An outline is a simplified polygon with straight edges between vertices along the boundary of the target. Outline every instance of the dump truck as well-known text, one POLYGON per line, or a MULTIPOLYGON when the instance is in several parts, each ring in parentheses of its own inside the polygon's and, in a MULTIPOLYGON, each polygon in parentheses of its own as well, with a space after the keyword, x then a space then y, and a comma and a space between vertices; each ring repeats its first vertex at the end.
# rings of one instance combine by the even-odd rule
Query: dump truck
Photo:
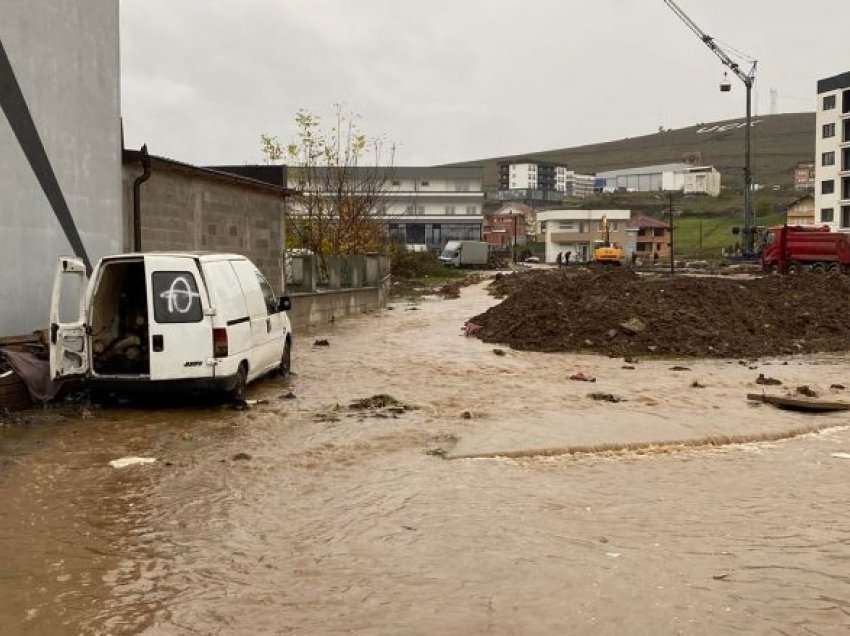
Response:
POLYGON ((765 272, 788 273, 792 274, 808 271, 816 273, 836 271, 850 274, 850 236, 845 233, 831 232, 828 226, 791 226, 785 225, 768 228, 764 235, 762 250, 762 267, 765 272))
POLYGON ((486 267, 489 260, 489 246, 487 242, 471 241, 448 241, 439 258, 442 263, 448 266, 459 267, 486 267))

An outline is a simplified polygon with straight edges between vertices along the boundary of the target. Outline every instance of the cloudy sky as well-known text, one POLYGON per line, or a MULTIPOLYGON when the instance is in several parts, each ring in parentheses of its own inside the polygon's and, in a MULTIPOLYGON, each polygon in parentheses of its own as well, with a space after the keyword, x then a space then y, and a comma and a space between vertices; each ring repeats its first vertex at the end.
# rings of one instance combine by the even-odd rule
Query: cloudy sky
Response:
MULTIPOLYGON (((136 148, 146 141, 153 153, 199 164, 260 162, 259 137, 264 131, 288 142, 293 138, 293 115, 300 108, 328 115, 336 102, 359 114, 365 131, 393 139, 398 146, 397 165, 435 164, 605 141, 703 122, 740 117, 745 93, 737 84, 731 95, 718 92, 723 67, 660 0, 122 0, 122 98, 126 145, 136 148)), ((813 110, 816 79, 850 70, 846 39, 850 2, 841 0, 677 0, 705 31, 760 60, 759 113, 769 113, 771 88, 779 91, 778 112, 813 110)))

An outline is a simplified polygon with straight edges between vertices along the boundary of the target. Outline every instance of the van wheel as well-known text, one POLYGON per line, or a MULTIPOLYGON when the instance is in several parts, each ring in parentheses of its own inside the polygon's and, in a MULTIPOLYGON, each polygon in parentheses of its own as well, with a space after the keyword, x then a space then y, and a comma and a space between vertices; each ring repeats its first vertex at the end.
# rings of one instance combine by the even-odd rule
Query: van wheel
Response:
POLYGON ((242 361, 237 372, 236 383, 233 388, 229 391, 228 396, 233 402, 245 401, 247 394, 247 378, 248 372, 246 363, 242 361))
POLYGON ((291 342, 287 337, 282 355, 279 370, 281 376, 285 378, 288 377, 291 371, 291 342))

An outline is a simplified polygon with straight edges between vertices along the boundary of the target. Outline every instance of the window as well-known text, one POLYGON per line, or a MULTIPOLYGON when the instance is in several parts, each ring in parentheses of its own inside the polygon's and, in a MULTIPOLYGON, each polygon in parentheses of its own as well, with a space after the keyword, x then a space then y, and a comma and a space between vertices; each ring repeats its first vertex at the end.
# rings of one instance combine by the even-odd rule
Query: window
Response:
POLYGON ((477 206, 473 205, 466 207, 466 214, 469 215, 476 215, 478 212, 477 206))
POLYGON ((842 206, 841 211, 841 228, 850 228, 850 206, 842 206))
POLYGON ((460 192, 465 192, 469 191, 470 187, 468 182, 464 181, 457 181, 455 184, 455 191, 460 192))
POLYGON ((844 119, 842 122, 842 142, 850 142, 850 119, 844 119))
POLYGON ((426 187, 430 186, 430 182, 426 180, 421 181, 421 187, 426 187))
POLYGON ((665 233, 665 229, 663 228, 654 228, 653 231, 653 235, 656 237, 663 237, 665 233))
POLYGON ((415 213, 418 215, 424 215, 425 211, 425 209, 424 205, 417 205, 415 213))
POLYGON ((835 109, 836 105, 836 95, 828 95, 823 98, 823 110, 826 111, 835 109))
POLYGON ((850 200, 850 177, 844 177, 841 181, 841 185, 842 191, 841 196, 842 200, 850 200))
POLYGON ((270 315, 278 313, 278 302, 271 286, 262 274, 258 271, 255 272, 263 295, 268 314, 270 315))
POLYGON ((559 230, 564 231, 569 231, 571 232, 576 231, 576 225, 574 222, 570 222, 560 221, 559 224, 559 230))
POLYGON ((822 153, 822 166, 835 166, 835 152, 833 151, 822 153))
POLYGON ((400 186, 400 181, 397 180, 393 180, 391 183, 392 186, 396 187, 400 186))
POLYGON ((850 90, 844 90, 842 96, 842 113, 845 114, 850 113, 850 90))
POLYGON ((652 243, 642 242, 638 242, 636 245, 636 252, 652 252, 652 243))
POLYGON ((850 148, 843 148, 842 151, 842 162, 841 171, 850 171, 850 148))
POLYGON ((195 278, 191 272, 175 271, 157 271, 152 274, 152 286, 154 317, 159 324, 199 322, 203 320, 203 311, 201 303, 201 296, 198 290, 195 278))
POLYGON ((456 206, 452 205, 449 205, 445 206, 445 214, 448 215, 455 215, 456 213, 456 206))
POLYGON ((835 184, 834 180, 826 180, 822 182, 822 189, 821 187, 822 194, 833 194, 835 191, 835 184))
POLYGON ((830 123, 832 124, 827 124, 823 125, 822 130, 822 135, 823 139, 835 137, 836 128, 835 123, 830 123))
POLYGON ((834 220, 834 208, 823 208, 820 213, 820 223, 832 223, 834 220))

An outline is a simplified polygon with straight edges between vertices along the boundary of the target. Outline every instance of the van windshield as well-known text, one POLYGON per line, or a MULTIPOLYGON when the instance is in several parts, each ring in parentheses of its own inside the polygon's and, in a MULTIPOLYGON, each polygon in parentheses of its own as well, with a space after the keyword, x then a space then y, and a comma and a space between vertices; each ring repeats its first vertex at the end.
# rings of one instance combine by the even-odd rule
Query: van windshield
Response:
POLYGON ((445 259, 453 259, 457 257, 458 255, 458 251, 456 250, 445 249, 440 256, 445 259))

